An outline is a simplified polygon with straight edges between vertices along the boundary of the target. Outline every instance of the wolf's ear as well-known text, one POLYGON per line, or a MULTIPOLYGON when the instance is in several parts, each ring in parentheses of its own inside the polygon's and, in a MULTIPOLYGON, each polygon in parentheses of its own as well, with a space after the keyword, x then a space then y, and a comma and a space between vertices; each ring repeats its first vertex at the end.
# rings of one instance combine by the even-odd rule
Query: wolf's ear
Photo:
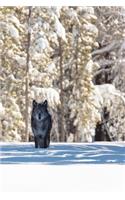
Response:
POLYGON ((34 99, 32 103, 33 107, 36 107, 37 103, 34 99))
POLYGON ((46 99, 43 103, 43 104, 46 108, 48 105, 48 101, 46 99))

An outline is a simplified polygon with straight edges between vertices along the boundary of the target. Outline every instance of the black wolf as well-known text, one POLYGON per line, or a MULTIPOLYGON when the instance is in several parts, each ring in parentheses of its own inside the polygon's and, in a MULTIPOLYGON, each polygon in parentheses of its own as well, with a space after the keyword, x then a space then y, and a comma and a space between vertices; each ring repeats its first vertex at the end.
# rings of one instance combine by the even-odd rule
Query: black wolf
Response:
POLYGON ((39 148, 47 148, 49 146, 50 142, 50 133, 52 126, 52 120, 51 116, 48 111, 47 106, 48 108, 48 103, 46 99, 43 103, 37 103, 34 99, 33 101, 33 105, 31 117, 31 125, 34 136, 35 146, 35 148, 41 147, 39 148))

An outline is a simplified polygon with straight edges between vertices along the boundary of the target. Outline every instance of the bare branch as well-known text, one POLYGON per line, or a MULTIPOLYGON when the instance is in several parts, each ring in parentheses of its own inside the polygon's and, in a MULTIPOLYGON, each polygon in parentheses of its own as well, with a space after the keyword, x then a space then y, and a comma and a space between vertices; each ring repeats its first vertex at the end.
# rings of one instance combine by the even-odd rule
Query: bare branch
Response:
POLYGON ((112 50, 117 48, 121 45, 119 41, 115 42, 117 41, 114 41, 108 45, 107 46, 100 49, 96 50, 92 52, 92 56, 94 56, 100 54, 101 54, 112 51, 112 50))
POLYGON ((107 72, 107 73, 111 72, 111 69, 101 69, 99 70, 93 75, 96 76, 102 73, 107 72))

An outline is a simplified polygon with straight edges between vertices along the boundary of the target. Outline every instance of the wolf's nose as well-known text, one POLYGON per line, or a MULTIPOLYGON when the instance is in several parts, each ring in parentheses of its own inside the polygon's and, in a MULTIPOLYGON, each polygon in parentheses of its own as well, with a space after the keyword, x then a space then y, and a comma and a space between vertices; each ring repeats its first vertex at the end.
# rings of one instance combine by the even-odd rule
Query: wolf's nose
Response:
POLYGON ((41 119, 41 115, 40 112, 38 116, 39 120, 41 119))

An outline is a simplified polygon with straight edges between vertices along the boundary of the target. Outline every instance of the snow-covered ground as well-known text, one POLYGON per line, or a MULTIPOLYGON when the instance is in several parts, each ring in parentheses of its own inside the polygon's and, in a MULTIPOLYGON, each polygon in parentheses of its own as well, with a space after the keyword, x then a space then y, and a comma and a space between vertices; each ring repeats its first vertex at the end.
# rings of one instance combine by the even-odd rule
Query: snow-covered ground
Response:
POLYGON ((0 146, 1 153, 0 156, 0 164, 27 164, 58 165, 62 165, 89 164, 125 164, 125 143, 72 143, 52 143, 48 149, 35 149, 34 147, 34 143, 2 143, 1 141, 0 146))
POLYGON ((1 142, 0 145, 1 152, 0 157, 0 185, 0 190, 7 192, 11 191, 12 192, 31 192, 52 192, 75 192, 79 191, 82 192, 86 191, 103 192, 107 191, 111 192, 116 191, 120 192, 124 192, 125 182, 125 143, 59 143, 52 143, 48 149, 34 149, 34 143, 5 143, 1 142))

